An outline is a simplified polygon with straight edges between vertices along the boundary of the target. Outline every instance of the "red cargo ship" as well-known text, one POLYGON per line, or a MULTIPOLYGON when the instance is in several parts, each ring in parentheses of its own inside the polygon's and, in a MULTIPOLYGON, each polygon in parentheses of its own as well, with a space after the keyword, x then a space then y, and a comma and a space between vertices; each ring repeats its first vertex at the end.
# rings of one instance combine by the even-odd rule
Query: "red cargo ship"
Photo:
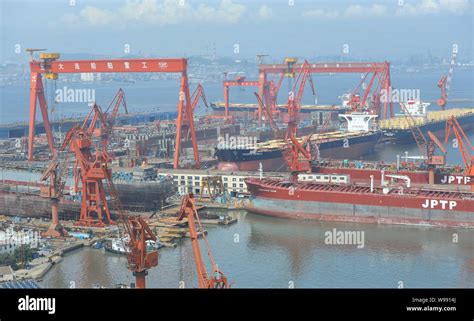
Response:
MULTIPOLYGON (((376 181, 381 179, 382 169, 386 174, 393 175, 403 175, 409 177, 412 184, 416 184, 423 185, 430 184, 430 175, 429 170, 420 166, 420 164, 407 164, 400 166, 398 171, 396 163, 383 163, 363 161, 336 161, 330 160, 323 161, 313 164, 312 169, 312 174, 307 175, 347 175, 351 183, 358 182, 368 183, 372 174, 376 181)), ((459 166, 441 166, 433 170, 433 184, 446 185, 451 185, 470 186, 471 182, 471 178, 464 175, 463 169, 459 166)))
POLYGON ((259 214, 278 217, 335 221, 420 225, 474 228, 474 192, 467 191, 465 192, 403 187, 385 186, 377 187, 364 184, 351 184, 343 185, 308 182, 301 182, 293 183, 283 180, 250 178, 246 180, 247 187, 251 195, 247 210, 259 214))

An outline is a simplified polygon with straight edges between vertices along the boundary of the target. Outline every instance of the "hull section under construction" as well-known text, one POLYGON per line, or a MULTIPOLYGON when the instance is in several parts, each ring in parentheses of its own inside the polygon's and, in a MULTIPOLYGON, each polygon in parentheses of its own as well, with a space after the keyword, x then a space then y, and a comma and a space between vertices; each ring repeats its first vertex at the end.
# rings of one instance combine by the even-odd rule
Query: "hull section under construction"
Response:
MULTIPOLYGON (((51 201, 40 196, 39 189, 40 184, 34 183, 27 187, 20 182, 15 181, 10 184, 0 184, 0 215, 31 217, 40 217, 51 218, 51 201)), ((129 183, 121 182, 115 182, 115 186, 124 208, 133 211, 152 211, 160 209, 165 203, 166 199, 176 193, 172 181, 165 180, 154 182, 133 182, 129 183)), ((59 210, 59 217, 63 220, 75 220, 79 217, 81 204, 81 199, 79 195, 73 197, 70 195, 65 195, 58 204, 59 210)))
POLYGON ((273 179, 248 179, 246 183, 251 194, 251 198, 247 208, 251 212, 271 216, 299 219, 375 223, 439 226, 452 227, 467 227, 474 228, 474 192, 456 192, 415 189, 402 190, 397 188, 384 192, 382 188, 376 187, 371 191, 369 186, 340 185, 307 183, 301 183, 294 184, 273 179))
MULTIPOLYGON (((283 157, 282 151, 285 146, 284 142, 277 147, 250 149, 241 149, 237 148, 233 149, 218 149, 215 154, 218 160, 218 169, 228 171, 254 171, 258 170, 261 162, 263 170, 268 171, 283 171, 287 169, 286 163, 283 157)), ((326 139, 320 142, 318 147, 320 157, 334 159, 358 158, 369 153, 377 143, 381 136, 381 132, 374 132, 372 133, 365 133, 358 135, 350 135, 346 136, 343 134, 336 138, 326 139)))

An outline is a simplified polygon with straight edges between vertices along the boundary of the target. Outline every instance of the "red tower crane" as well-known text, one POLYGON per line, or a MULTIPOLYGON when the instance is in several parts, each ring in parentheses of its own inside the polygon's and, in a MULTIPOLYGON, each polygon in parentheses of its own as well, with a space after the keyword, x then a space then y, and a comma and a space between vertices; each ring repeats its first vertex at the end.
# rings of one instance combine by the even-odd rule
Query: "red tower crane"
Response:
POLYGON ((287 107, 288 111, 287 132, 287 139, 291 139, 291 137, 296 137, 296 134, 299 121, 299 114, 301 106, 301 101, 304 91, 305 86, 307 81, 309 82, 312 90, 313 96, 315 95, 315 90, 310 73, 309 67, 309 63, 305 59, 305 62, 301 65, 299 73, 295 80, 291 90, 288 96, 288 102, 287 107))
POLYGON ((437 100, 437 104, 442 107, 442 110, 444 110, 448 100, 448 97, 452 79, 453 75, 454 68, 458 51, 458 45, 454 44, 452 48, 452 55, 450 63, 450 66, 447 75, 442 75, 442 76, 438 82, 437 85, 440 89, 441 93, 441 97, 437 100))
POLYGON ((471 190, 474 191, 474 147, 465 133, 462 127, 453 115, 446 123, 445 142, 447 144, 452 131, 456 139, 465 167, 465 175, 470 178, 471 190))
POLYGON ((200 84, 199 83, 191 96, 191 103, 192 111, 194 112, 199 100, 200 97, 202 101, 206 108, 208 108, 209 107, 207 102, 203 86, 200 84))
POLYGON ((140 72, 177 73, 181 74, 178 108, 178 116, 176 122, 176 139, 174 159, 173 164, 174 168, 178 168, 182 140, 187 136, 183 133, 190 133, 196 167, 200 168, 200 162, 190 97, 187 72, 187 59, 181 58, 174 58, 152 59, 147 58, 139 59, 114 59, 92 60, 59 60, 59 53, 40 53, 40 60, 34 59, 31 50, 30 72, 31 70, 30 85, 30 108, 28 150, 28 160, 33 160, 33 149, 35 132, 36 114, 36 105, 38 100, 50 150, 53 154, 55 153, 53 136, 48 114, 48 108, 45 96, 42 78, 42 74, 48 79, 58 79, 58 74, 67 73, 117 73, 140 72))
POLYGON ((190 194, 183 196, 181 205, 177 220, 180 221, 187 217, 190 236, 192 244, 194 258, 196 266, 199 288, 230 288, 230 285, 225 275, 218 267, 213 258, 210 247, 201 224, 197 211, 193 194, 191 192, 190 194), (200 247, 196 227, 195 219, 196 219, 203 237, 212 268, 211 276, 208 274, 205 266, 200 247))
POLYGON ((125 97, 125 93, 122 88, 119 88, 119 89, 114 97, 106 111, 107 114, 110 115, 108 120, 113 126, 115 123, 115 121, 119 114, 120 105, 121 106, 123 106, 124 111, 125 109, 125 114, 128 114, 128 111, 125 97))
POLYGON ((113 184, 111 171, 108 167, 109 157, 106 150, 96 149, 92 155, 92 144, 89 132, 80 126, 75 126, 69 130, 62 145, 61 150, 65 150, 68 146, 76 157, 76 167, 75 176, 80 179, 82 187, 82 198, 80 220, 75 224, 83 226, 99 227, 115 223, 112 219, 105 193, 103 182, 105 180, 109 188, 110 202, 125 233, 128 237, 127 247, 129 251, 128 256, 128 268, 133 272, 136 279, 136 288, 145 288, 145 279, 148 269, 158 264, 158 251, 147 251, 147 241, 157 239, 145 221, 138 216, 129 216, 122 207, 118 194, 113 184))
MULTIPOLYGON (((374 99, 371 109, 373 113, 381 116, 380 118, 394 117, 393 103, 391 99, 381 99, 383 94, 389 95, 391 91, 390 65, 389 62, 344 62, 342 63, 309 63, 308 72, 312 74, 317 73, 361 73, 365 74, 363 81, 359 85, 371 74, 371 80, 366 88, 362 97, 367 97, 360 102, 364 103, 371 92, 374 99)), ((264 91, 269 74, 280 74, 290 73, 302 67, 302 65, 290 60, 291 66, 287 63, 277 64, 262 64, 258 66, 259 72, 259 93, 260 97, 264 97, 264 91)))
POLYGON ((109 157, 106 151, 97 148, 94 155, 92 152, 92 144, 89 133, 82 126, 75 126, 68 131, 61 147, 62 152, 68 148, 75 154, 76 160, 74 175, 76 188, 80 180, 82 195, 80 219, 76 224, 82 226, 88 226, 101 227, 113 223, 104 190, 103 181, 111 175, 111 171, 108 167, 109 157))
POLYGON ((265 111, 265 117, 270 126, 271 127, 274 134, 274 138, 277 138, 278 134, 278 127, 275 122, 273 116, 274 115, 271 109, 266 105, 258 94, 259 93, 254 92, 255 97, 256 96, 259 106, 259 108, 265 111))
MULTIPOLYGON (((52 222, 49 228, 44 234, 44 236, 57 237, 61 237, 68 236, 67 232, 59 222, 59 211, 58 204, 63 195, 65 184, 65 180, 62 179, 62 175, 65 175, 65 167, 61 171, 60 162, 55 158, 49 165, 48 167, 41 177, 39 181, 45 181, 49 180, 49 185, 41 187, 40 194, 41 192, 41 197, 49 198, 51 202, 52 214, 52 222)), ((67 164, 64 161, 63 164, 67 164)))
POLYGON ((410 129, 416 143, 422 155, 426 156, 425 163, 429 168, 429 184, 434 184, 434 170, 436 166, 440 166, 446 164, 446 156, 447 150, 434 133, 430 131, 427 132, 428 138, 425 136, 417 124, 414 118, 411 114, 407 108, 404 103, 400 103, 401 108, 404 113, 410 129), (444 154, 441 155, 435 155, 436 147, 444 154))
POLYGON ((309 135, 303 140, 301 144, 296 137, 290 137, 290 141, 287 148, 283 152, 283 156, 288 166, 290 173, 290 178, 291 182, 296 183, 298 178, 299 173, 307 172, 311 172, 311 153, 307 151, 305 147, 310 139, 312 135, 309 135))
POLYGON ((404 103, 400 103, 401 108, 404 113, 410 129, 417 145, 421 153, 426 156, 425 163, 430 166, 444 165, 446 160, 444 155, 435 155, 435 149, 436 145, 445 155, 447 153, 446 149, 437 137, 437 136, 430 131, 427 132, 429 138, 426 138, 413 117, 406 107, 404 103))

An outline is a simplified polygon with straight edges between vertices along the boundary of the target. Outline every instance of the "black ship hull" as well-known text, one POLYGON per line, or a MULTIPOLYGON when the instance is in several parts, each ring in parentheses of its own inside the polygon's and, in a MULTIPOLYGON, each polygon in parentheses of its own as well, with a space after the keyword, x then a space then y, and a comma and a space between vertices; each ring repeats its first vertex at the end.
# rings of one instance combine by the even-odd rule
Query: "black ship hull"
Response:
MULTIPOLYGON (((258 150, 246 149, 218 149, 215 154, 218 160, 218 169, 228 171, 255 171, 259 169, 261 162, 264 171, 286 171, 287 169, 281 149, 258 150)), ((351 159, 358 158, 371 152, 381 136, 382 132, 375 132, 357 136, 353 136, 322 142, 319 146, 320 157, 324 158, 339 159, 351 159)))

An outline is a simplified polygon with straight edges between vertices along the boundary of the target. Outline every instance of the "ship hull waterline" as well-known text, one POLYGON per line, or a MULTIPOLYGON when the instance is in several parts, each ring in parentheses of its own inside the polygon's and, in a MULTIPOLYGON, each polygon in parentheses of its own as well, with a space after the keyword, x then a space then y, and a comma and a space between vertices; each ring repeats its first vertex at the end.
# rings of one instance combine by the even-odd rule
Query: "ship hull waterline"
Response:
POLYGON ((443 199, 430 196, 390 195, 362 193, 349 193, 314 191, 275 187, 271 185, 250 182, 246 182, 252 197, 246 207, 249 212, 269 216, 295 219, 366 223, 414 225, 430 226, 474 228, 474 197, 469 199, 455 199, 450 196, 443 199), (453 208, 449 209, 448 205, 442 204, 452 204, 453 208))

